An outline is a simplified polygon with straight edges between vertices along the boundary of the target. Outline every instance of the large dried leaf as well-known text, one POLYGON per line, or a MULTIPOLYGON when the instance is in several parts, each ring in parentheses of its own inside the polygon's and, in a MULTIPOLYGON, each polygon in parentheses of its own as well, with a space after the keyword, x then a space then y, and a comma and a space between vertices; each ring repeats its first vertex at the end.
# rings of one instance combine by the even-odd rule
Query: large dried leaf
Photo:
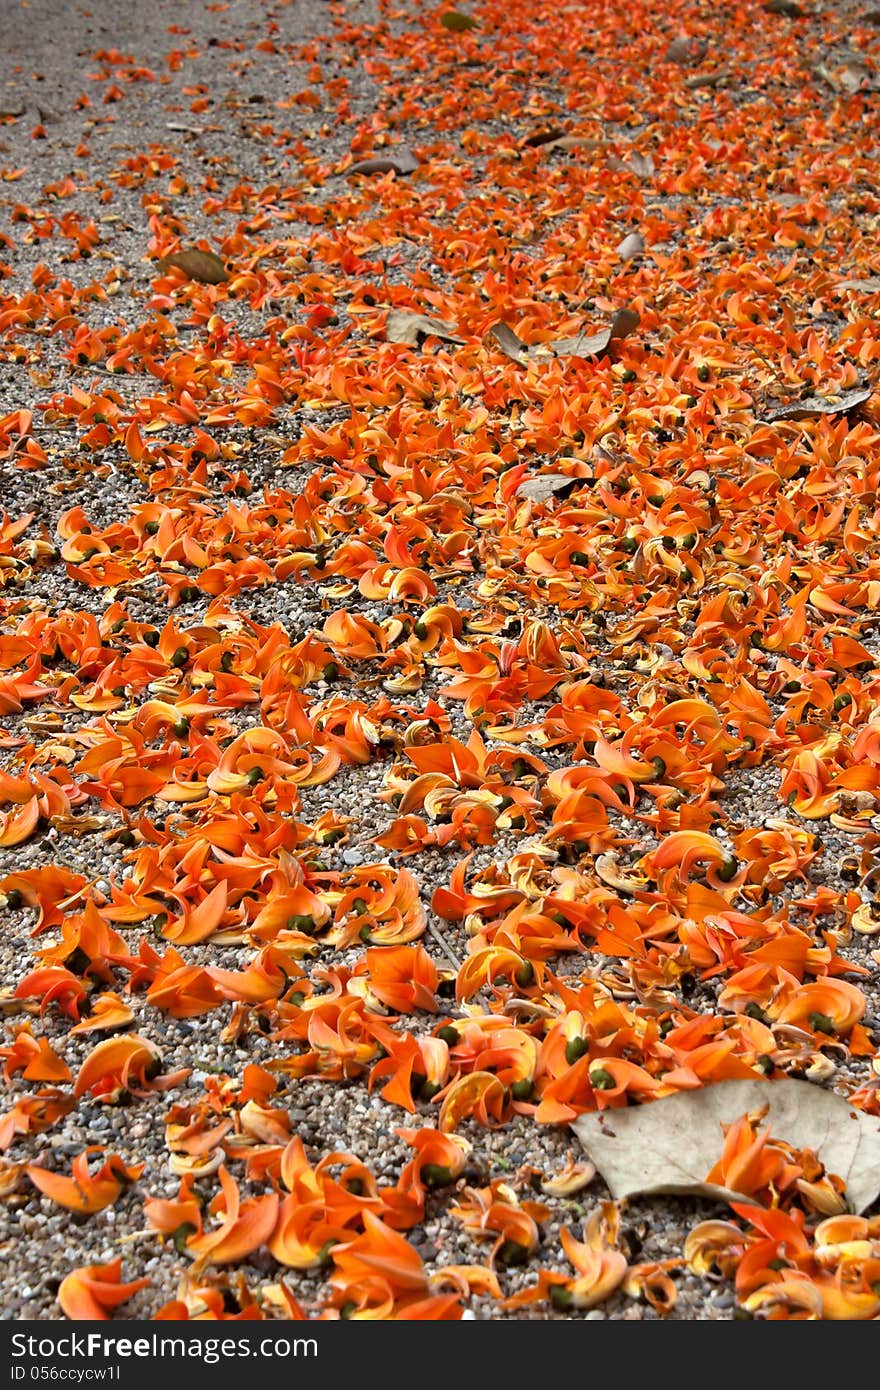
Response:
POLYGON ((632 232, 622 239, 616 249, 616 254, 621 261, 627 262, 642 255, 645 249, 645 241, 640 232, 632 232))
POLYGON ((587 136, 567 135, 563 135, 540 145, 541 154, 545 155, 557 150, 566 151, 589 147, 594 149, 599 147, 601 142, 587 136))
POLYGON ((517 488, 517 497, 543 503, 554 497, 562 499, 568 496, 583 479, 562 474, 547 473, 524 481, 517 488))
POLYGON ((820 78, 835 92, 852 95, 859 91, 873 91, 879 88, 871 69, 864 61, 856 56, 833 68, 822 62, 815 64, 813 68, 814 74, 820 78))
POLYGON ((880 1194, 880 1119, 854 1110, 843 1098, 808 1082, 791 1080, 770 1082, 739 1080, 718 1083, 644 1105, 580 1116, 572 1127, 616 1199, 656 1193, 703 1196, 742 1201, 742 1195, 703 1181, 723 1152, 723 1127, 767 1105, 767 1120, 774 1138, 816 1152, 828 1171, 844 1180, 849 1200, 856 1211, 862 1211, 880 1194))
POLYGON ((856 58, 845 63, 832 74, 834 82, 839 90, 852 95, 864 87, 871 90, 876 90, 872 72, 869 66, 856 58))
POLYGON ((194 248, 177 252, 162 258, 159 263, 163 270, 172 267, 179 269, 191 280, 206 284, 215 285, 228 281, 230 277, 222 259, 212 252, 194 248))
POLYGON ((687 79, 684 85, 687 90, 711 89, 728 85, 731 77, 730 69, 723 67, 704 74, 696 74, 687 79))
POLYGON ((867 401, 871 395, 871 387, 858 387, 839 395, 828 397, 809 396, 792 403, 775 406, 768 411, 765 418, 770 421, 810 419, 825 415, 845 414, 867 401))
POLYGON ((345 177, 393 172, 400 176, 412 173, 420 167, 419 161, 408 146, 398 146, 391 152, 359 161, 351 165, 343 171, 345 177))
POLYGON ((609 158, 609 164, 611 168, 617 171, 633 174, 640 178, 650 178, 655 174, 656 170, 655 162, 650 154, 642 154, 633 150, 625 161, 615 154, 609 158))
POLYGON ((682 36, 671 41, 663 56, 663 60, 680 65, 695 65, 700 62, 707 52, 708 46, 706 42, 682 36))
POLYGON ((605 352, 612 343, 626 338, 636 327, 640 321, 637 311, 625 307, 617 311, 608 327, 594 334, 581 334, 568 338, 557 340, 549 345, 557 357, 587 357, 598 356, 605 352))
POLYGON ((461 12, 452 10, 444 13, 440 18, 440 22, 443 27, 452 32, 463 32, 472 30, 478 27, 477 21, 470 16, 461 12))
POLYGON ((630 155, 628 163, 629 168, 639 177, 647 178, 654 175, 656 168, 653 158, 650 154, 643 155, 637 152, 635 152, 630 155))
POLYGON ((679 37, 671 42, 663 55, 665 61, 673 62, 681 64, 685 63, 689 60, 690 46, 690 42, 687 38, 679 37))
POLYGON ((549 129, 537 131, 525 138, 522 142, 522 148, 535 148, 560 141, 566 135, 563 127, 553 127, 549 129))
POLYGON ((451 343, 459 343, 463 340, 455 334, 455 326, 446 321, 432 318, 413 311, 392 309, 388 314, 386 324, 386 337, 388 341, 412 347, 419 347, 424 338, 432 336, 451 343))
POLYGON ((530 350, 518 337, 514 331, 506 324, 500 322, 490 327, 489 334, 503 353, 517 363, 523 363, 527 360, 530 350))
POLYGON ((835 288, 838 290, 848 290, 870 294, 877 293, 880 289, 880 278, 876 277, 870 277, 862 279, 857 278, 851 279, 846 279, 836 282, 835 288))
POLYGON ((622 307, 615 315, 608 327, 593 334, 580 334, 531 347, 522 342, 511 328, 502 322, 493 325, 488 334, 505 355, 520 365, 526 365, 530 360, 544 360, 548 352, 557 358, 598 356, 605 352, 612 342, 623 339, 630 334, 640 321, 637 311, 622 307))

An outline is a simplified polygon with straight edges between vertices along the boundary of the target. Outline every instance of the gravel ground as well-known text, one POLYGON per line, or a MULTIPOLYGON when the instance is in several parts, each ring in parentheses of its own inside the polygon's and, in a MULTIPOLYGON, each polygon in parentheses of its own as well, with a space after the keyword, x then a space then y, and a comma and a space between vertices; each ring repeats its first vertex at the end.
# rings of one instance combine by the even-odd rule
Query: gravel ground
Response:
MULTIPOLYGON (((225 207, 209 211, 207 193, 220 205, 237 186, 279 187, 309 166, 294 154, 300 146, 326 172, 348 157, 354 132, 388 103, 386 80, 345 39, 346 27, 384 23, 392 33, 415 23, 413 10, 360 0, 337 4, 236 0, 224 5, 153 3, 147 7, 93 0, 87 6, 44 0, 9 2, 3 16, 6 75, 0 102, 0 227, 6 291, 20 294, 47 261, 93 330, 139 323, 148 312, 153 271, 148 262, 151 204, 178 218, 187 242, 233 238, 239 217, 225 207), (65 239, 40 237, 41 223, 61 210, 81 226, 94 221, 98 239, 89 257, 59 261, 65 239), (276 103, 321 88, 309 73, 318 62, 324 84, 346 81, 351 117, 337 122, 332 105, 276 103), (127 186, 125 175, 148 155, 158 168, 127 186), (112 286, 112 293, 83 308, 95 283, 112 286), (75 186, 62 198, 51 190, 70 176, 75 186)), ((146 1172, 115 1204, 83 1222, 29 1190, 0 1205, 0 1315, 8 1319, 58 1319, 58 1278, 73 1267, 124 1256, 126 1278, 146 1273, 153 1282, 116 1316, 149 1317, 174 1294, 189 1262, 144 1226, 143 1195, 175 1195, 179 1181, 169 1172, 163 1122, 171 1102, 194 1103, 210 1076, 239 1075, 247 1062, 271 1062, 277 1044, 256 1030, 226 1042, 227 1008, 186 1021, 160 1015, 135 994, 136 1032, 162 1046, 165 1071, 193 1068, 188 1080, 169 1093, 146 1095, 129 1108, 82 1103, 47 1133, 12 1143, 6 1160, 64 1166, 87 1144, 105 1145, 146 1172)), ((81 505, 96 529, 123 520, 150 497, 142 475, 119 446, 106 450, 84 471, 77 426, 49 415, 34 430, 49 459, 37 472, 23 471, 14 457, 0 460, 1 507, 14 518, 33 512, 32 536, 44 526, 48 552, 8 583, 2 609, 7 631, 29 611, 104 613, 110 597, 71 578, 54 545, 56 524, 66 509, 81 505)), ((411 1119, 360 1084, 342 1088, 307 1079, 288 1083, 277 1098, 314 1159, 331 1150, 347 1150, 369 1162, 376 1176, 395 1180, 410 1154, 394 1130, 411 1119)), ((43 332, 18 336, 0 363, 0 413, 33 407, 78 386, 114 390, 127 406, 151 393, 147 374, 115 374, 67 359, 63 337, 43 332)), ((394 862, 372 843, 392 817, 379 800, 388 767, 378 762, 342 769, 329 785, 303 789, 297 817, 307 825, 329 810, 348 820, 348 838, 325 854, 332 867, 394 862)), ((754 826, 779 816, 821 835, 822 849, 806 874, 809 882, 847 891, 855 838, 827 822, 803 821, 780 800, 778 768, 763 766, 729 773, 719 798, 730 821, 754 826)), ((557 1174, 578 1146, 569 1131, 518 1117, 496 1132, 466 1120, 459 1131, 473 1144, 469 1180, 512 1177, 528 1189, 530 1172, 557 1174)), ((290 467, 283 457, 305 426, 327 430, 347 413, 338 406, 303 411, 290 406, 269 429, 234 427, 227 437, 254 490, 279 487, 297 495, 308 483, 309 464, 290 467)), ((119 824, 107 816, 104 827, 78 834, 56 829, 0 853, 0 873, 60 863, 105 890, 125 876, 125 847, 109 831, 119 824)), ((719 1209, 695 1200, 640 1199, 626 1209, 624 1242, 633 1260, 675 1259, 691 1226, 719 1209)), ((292 636, 319 630, 331 603, 321 587, 289 580, 235 597, 237 611, 264 625, 279 619, 292 636)), ((411 1236, 429 1271, 483 1260, 486 1252, 450 1217, 448 1201, 431 1197, 426 1219, 411 1236)), ((734 1303, 731 1288, 675 1270, 678 1297, 672 1319, 731 1319, 734 1303)), ((600 1178, 574 1198, 549 1198, 541 1262, 560 1269, 559 1227, 575 1225, 608 1196, 600 1178)), ((0 920, 0 981, 11 987, 33 963, 32 913, 7 908, 0 920)), ((510 1314, 480 1295, 468 1303, 475 1317, 654 1319, 655 1309, 618 1294, 587 1314, 559 1314, 539 1305, 510 1314)), ((425 247, 411 239, 385 274, 388 285, 406 285, 430 268, 437 293, 453 282, 447 266, 429 265, 425 247)), ((447 884, 456 852, 427 849, 403 866, 416 873, 426 909, 436 887, 447 884)), ((431 918, 425 945, 442 970, 468 950, 464 928, 431 918)), ((880 980, 870 938, 844 942, 845 958, 867 967, 868 1024, 880 1019, 880 980)), ((227 322, 246 342, 261 336, 275 308, 254 309, 246 297, 223 305, 227 322)), ((157 584, 151 582, 125 595, 131 619, 161 627, 169 614, 157 584)), ((75 1070, 95 1040, 67 1036, 67 1023, 50 1009, 39 1026, 75 1070)), ((187 949, 187 959, 236 968, 248 962, 250 951, 207 945, 187 949)), ((325 1294, 322 1274, 287 1274, 287 1283, 306 1308, 315 1310, 325 1294)), ((510 834, 476 850, 472 874, 519 851, 520 839, 510 834)), ((275 1281, 279 1269, 260 1252, 241 1268, 251 1289, 275 1281)), ((843 1091, 865 1080, 870 1064, 846 1056, 831 1083, 843 1091)), ((292 247, 307 250, 318 234, 304 219, 283 226, 292 247)), ((312 193, 316 207, 346 196, 344 184, 322 176, 312 193)), ((535 1265, 503 1273, 504 1291, 514 1293, 533 1282, 535 1265)), ((442 701, 456 735, 466 738, 472 726, 457 701, 442 701)), ((576 975, 596 963, 596 955, 574 954, 557 963, 560 974, 576 975)), ((481 607, 476 580, 453 587, 458 608, 481 607)), ((608 684, 630 673, 608 642, 603 655, 608 684)), ((612 813, 614 826, 650 847, 644 824, 612 813)), ((71 734, 93 717, 67 705, 58 728, 71 734)), ((196 627, 208 609, 203 597, 174 612, 196 627)), ((10 710, 2 722, 10 741, 27 732, 24 716, 10 710)), ((699 984, 689 1007, 711 1011, 718 991, 699 984)), ((393 615, 393 603, 357 603, 374 622, 393 615)), ((552 767, 568 765, 568 755, 525 743, 552 767)), ((417 697, 423 708, 442 683, 430 673, 417 697)), ((310 306, 286 303, 289 324, 304 323, 310 306)), ((484 133, 504 132, 504 123, 483 115, 473 121, 484 133)), ((177 315, 179 343, 201 330, 177 315)), ((21 1023, 6 993, 7 1035, 21 1023)), ((789 883, 773 899, 778 904, 802 893, 789 883)), ((424 1104, 412 1123, 430 1123, 437 1113, 424 1104)), ((478 156, 467 172, 471 193, 481 174, 478 156)), ((239 710, 229 720, 238 729, 257 719, 239 710)), ((676 197, 665 195, 662 215, 675 216, 676 197)), ((545 91, 530 124, 553 104, 545 91)), ((183 440, 188 431, 169 427, 162 437, 183 440)), ((548 704, 534 703, 529 717, 537 722, 548 704)), ((27 1085, 9 1084, 8 1103, 27 1085)), ((358 951, 332 957, 351 965, 358 951)))

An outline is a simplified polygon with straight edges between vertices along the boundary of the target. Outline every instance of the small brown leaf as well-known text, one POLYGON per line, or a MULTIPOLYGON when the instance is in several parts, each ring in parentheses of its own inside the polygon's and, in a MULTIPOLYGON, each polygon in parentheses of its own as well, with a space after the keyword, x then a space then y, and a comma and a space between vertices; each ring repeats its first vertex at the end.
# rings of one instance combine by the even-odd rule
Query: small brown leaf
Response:
POLYGON ((408 146, 398 146, 390 153, 361 160, 347 167, 341 174, 346 177, 392 172, 400 176, 412 173, 420 167, 419 161, 408 146))
POLYGON ((688 60, 690 49, 690 42, 687 38, 679 37, 672 42, 668 47, 664 55, 664 60, 681 64, 686 63, 688 60))
POLYGON ((216 285, 229 280, 230 276, 222 260, 213 252, 192 248, 163 257, 158 263, 163 270, 173 267, 181 270, 188 279, 201 283, 216 285))
POLYGON ((499 322, 490 327, 489 334, 503 353, 514 361, 521 364, 526 360, 529 354, 529 349, 505 323, 499 322))
POLYGON ((105 829, 108 823, 106 818, 94 815, 71 815, 59 814, 50 818, 51 825, 62 834, 69 834, 75 836, 83 836, 105 829))
POLYGON ((665 62, 671 62, 681 65, 695 65, 702 60, 708 48, 707 43, 682 36, 672 41, 663 56, 665 62))
POLYGON ((505 355, 520 365, 524 365, 531 360, 542 360, 548 352, 557 357, 589 357, 601 355, 615 341, 623 339, 631 333, 639 323, 638 312, 625 307, 617 311, 608 327, 593 334, 580 334, 531 347, 523 343, 506 324, 499 322, 489 330, 489 335, 505 355))
POLYGON ((767 0, 763 7, 767 13, 782 15, 789 18, 800 18, 805 16, 805 12, 795 0, 767 0))
POLYGON ((814 73, 819 77, 835 92, 852 95, 859 91, 877 91, 877 83, 871 70, 866 63, 857 58, 854 58, 830 70, 826 63, 816 63, 813 68, 814 73))
POLYGON ((560 127, 552 127, 552 128, 536 132, 525 138, 522 142, 522 148, 534 148, 561 141, 565 136, 565 130, 560 127))
POLYGON ((880 1119, 853 1109, 845 1099, 808 1082, 787 1079, 778 1081, 727 1081, 681 1093, 643 1105, 579 1116, 572 1127, 617 1200, 640 1194, 662 1193, 704 1196, 743 1202, 742 1194, 704 1182, 723 1149, 723 1128, 744 1115, 768 1106, 767 1120, 773 1136, 798 1148, 812 1148, 828 1171, 844 1180, 849 1201, 857 1213, 872 1203, 880 1191, 880 1119))
POLYGON ((633 172, 640 177, 652 177, 656 171, 656 167, 653 158, 650 154, 644 155, 635 152, 630 156, 629 165, 633 172))
POLYGON ((644 237, 638 232, 633 232, 624 237, 615 250, 620 261, 627 262, 642 255, 645 249, 644 237))
POLYGON ((843 64, 833 75, 840 90, 850 94, 857 92, 864 85, 874 88, 871 71, 868 65, 857 60, 853 60, 843 64))
POLYGON ((857 279, 848 279, 836 282, 835 288, 838 290, 850 290, 870 294, 880 292, 880 278, 874 276, 873 278, 857 279))
POLYGON ((461 12, 452 10, 444 13, 440 18, 441 25, 446 29, 452 32, 464 32, 478 28, 477 21, 470 16, 461 12))
POLYGON ((730 70, 724 67, 705 74, 697 74, 687 79, 684 85, 689 90, 707 89, 727 85, 730 75, 730 70))
POLYGON ((445 321, 429 317, 413 311, 393 309, 387 315, 385 334, 388 341, 416 348, 420 346, 423 339, 427 337, 435 337, 450 343, 461 343, 463 340, 455 334, 455 326, 445 321))
POLYGON ((638 312, 625 307, 617 311, 608 327, 596 333, 588 335, 582 334, 552 342, 549 346, 557 357, 590 357, 602 355, 613 342, 624 339, 634 330, 640 321, 638 312))
POLYGON ((609 161, 611 169, 634 174, 640 178, 650 178, 656 173, 656 167, 651 154, 644 155, 633 151, 625 161, 616 156, 611 156, 609 161))
POLYGON ((600 142, 590 137, 564 134, 539 146, 542 154, 548 154, 556 150, 567 151, 586 147, 597 148, 600 142))
POLYGON ((828 415, 845 414, 861 405, 869 399, 872 393, 871 387, 859 387, 832 397, 809 396, 792 403, 773 406, 765 413, 765 419, 771 422, 782 420, 802 420, 828 415))
POLYGON ((521 482, 517 490, 517 496, 541 504, 557 496, 561 501, 569 495, 582 480, 568 475, 548 473, 521 482))

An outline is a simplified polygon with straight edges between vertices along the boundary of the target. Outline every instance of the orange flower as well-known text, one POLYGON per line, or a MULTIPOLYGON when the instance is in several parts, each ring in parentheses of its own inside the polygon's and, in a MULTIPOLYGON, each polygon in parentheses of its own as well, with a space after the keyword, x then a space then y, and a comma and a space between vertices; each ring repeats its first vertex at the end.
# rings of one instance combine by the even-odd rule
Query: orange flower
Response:
POLYGON ((819 1034, 847 1034, 863 1016, 866 1008, 866 998, 856 986, 841 980, 828 979, 802 985, 795 989, 780 1010, 772 1006, 772 1015, 778 1023, 809 1027, 819 1034))
POLYGON ((43 1014, 51 1003, 57 1003, 62 1012, 75 1021, 79 1019, 79 1007, 86 997, 86 992, 81 983, 71 971, 59 966, 42 968, 34 971, 21 980, 15 991, 15 996, 20 999, 39 998, 41 1002, 40 1010, 43 1014))
POLYGON ((503 1182, 493 1182, 489 1187, 481 1189, 466 1188, 462 1197, 450 1210, 452 1215, 477 1239, 494 1237, 491 1262, 499 1261, 503 1264, 517 1265, 525 1262, 537 1247, 540 1238, 539 1223, 545 1221, 550 1212, 543 1204, 528 1201, 520 1202, 512 1187, 503 1182))
POLYGON ((399 1193, 412 1196, 419 1207, 423 1209, 426 1189, 442 1188, 454 1183, 464 1170, 471 1145, 459 1136, 449 1135, 428 1127, 415 1130, 398 1129, 396 1133, 416 1151, 415 1156, 402 1170, 397 1186, 399 1193))
POLYGON ((110 1032, 127 1027, 134 1019, 135 1015, 131 1008, 114 992, 107 992, 90 999, 90 1014, 70 1029, 71 1035, 100 1031, 110 1032))
POLYGON ((457 1295, 430 1296, 428 1279, 417 1251, 402 1237, 369 1212, 364 1213, 364 1233, 346 1243, 335 1246, 331 1252, 333 1267, 329 1282, 334 1291, 337 1306, 345 1309, 348 1316, 357 1319, 381 1319, 405 1316, 435 1320, 436 1315, 460 1317, 461 1310, 457 1295))
POLYGON ((722 1156, 706 1176, 706 1182, 729 1188, 746 1196, 757 1197, 770 1189, 783 1191, 800 1177, 802 1170, 798 1165, 788 1162, 786 1153, 769 1142, 770 1134, 769 1128, 758 1133, 752 1117, 745 1115, 727 1128, 722 1156))
POLYGON ((150 1279, 143 1278, 126 1283, 120 1282, 122 1260, 118 1258, 104 1265, 91 1265, 75 1269, 62 1280, 58 1293, 58 1299, 63 1312, 69 1319, 93 1321, 109 1319, 112 1310, 127 1300, 138 1291, 150 1285, 150 1279))
MULTIPOLYGON (((124 1037, 107 1039, 97 1044, 80 1067, 74 1085, 74 1097, 78 1098, 89 1091, 97 1098, 113 1103, 127 1090, 135 1092, 149 1090, 161 1073, 161 1057, 157 1047, 136 1035, 132 1034, 124 1037)), ((163 1078, 164 1085, 175 1084, 181 1079, 180 1074, 163 1078)))
POLYGON ((453 1081, 444 1091, 438 1125, 442 1133, 452 1132, 463 1118, 474 1114, 482 1124, 488 1125, 495 1121, 500 1123, 507 1103, 507 1096, 504 1087, 498 1078, 488 1071, 474 1071, 453 1081))
POLYGON ((218 1171, 222 1191, 208 1208, 212 1215, 222 1215, 222 1221, 215 1228, 202 1231, 187 1241, 187 1248, 204 1264, 219 1264, 233 1263, 245 1258, 266 1243, 272 1234, 278 1217, 279 1200, 277 1194, 241 1201, 238 1186, 224 1166, 218 1171))
POLYGON ((417 1039, 408 1034, 399 1039, 392 1035, 382 1042, 388 1055, 373 1066, 370 1075, 370 1089, 382 1078, 390 1075, 392 1079, 382 1088, 381 1095, 385 1100, 402 1106, 410 1112, 415 1112, 417 1099, 431 1100, 439 1094, 449 1075, 449 1059, 447 1044, 440 1039, 421 1036, 417 1039))
POLYGON ((358 962, 354 972, 355 977, 365 977, 370 994, 391 1009, 405 1013, 420 1010, 433 1013, 437 1009, 435 992, 440 979, 435 965, 422 946, 413 948, 399 947, 367 950, 362 961, 358 962))
POLYGON ((12 1046, 0 1049, 0 1057, 5 1057, 4 1075, 8 1082, 19 1070, 26 1081, 63 1082, 71 1081, 71 1072, 45 1038, 34 1039, 29 1024, 25 1023, 17 1032, 12 1046))
POLYGON ((49 1128, 71 1111, 76 1103, 72 1095, 50 1088, 20 1098, 13 1107, 0 1118, 0 1151, 6 1151, 17 1137, 42 1132, 49 1128))
POLYGON ((89 1146, 72 1161, 72 1177, 68 1178, 32 1164, 26 1168, 28 1177, 41 1192, 52 1200, 72 1211, 82 1214, 93 1214, 112 1204, 124 1190, 140 1176, 144 1169, 144 1164, 127 1167, 121 1158, 112 1153, 94 1174, 89 1173, 88 1159, 91 1154, 103 1152, 100 1146, 89 1146))
POLYGON ((195 1180, 191 1175, 183 1175, 177 1197, 173 1199, 147 1198, 144 1203, 144 1211, 149 1225, 164 1234, 176 1235, 182 1229, 186 1235, 200 1232, 202 1227, 201 1214, 201 1202, 193 1192, 193 1184, 195 1180))

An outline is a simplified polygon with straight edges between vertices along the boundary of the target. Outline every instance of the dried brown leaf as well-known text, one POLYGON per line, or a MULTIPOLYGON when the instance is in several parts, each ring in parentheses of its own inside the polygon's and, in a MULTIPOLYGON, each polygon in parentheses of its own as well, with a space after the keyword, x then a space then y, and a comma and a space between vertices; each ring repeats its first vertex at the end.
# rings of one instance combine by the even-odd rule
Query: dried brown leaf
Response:
POLYGON ((811 1148, 829 1171, 845 1182, 849 1201, 857 1213, 871 1204, 880 1192, 880 1119, 852 1109, 845 1099, 808 1082, 792 1080, 764 1081, 736 1080, 684 1092, 644 1105, 580 1116, 571 1126, 617 1200, 640 1194, 663 1193, 715 1197, 725 1201, 744 1201, 742 1195, 704 1181, 723 1151, 723 1128, 744 1115, 768 1107, 766 1121, 774 1137, 798 1148, 811 1148))
POLYGON ((413 311, 393 309, 387 315, 385 334, 388 341, 416 348, 420 346, 423 339, 427 337, 435 337, 450 343, 459 343, 463 340, 455 334, 455 326, 446 321, 429 317, 413 311))
POLYGON ((709 46, 705 43, 688 37, 680 36, 671 42, 663 56, 664 61, 682 65, 695 65, 702 60, 709 46))
POLYGON ((621 261, 627 262, 642 255, 645 249, 645 241, 640 232, 632 232, 622 239, 616 249, 616 254, 621 261))
POLYGON ((611 168, 622 172, 631 173, 640 178, 650 178, 655 174, 656 170, 655 162, 650 154, 643 155, 637 152, 631 152, 626 161, 616 156, 611 156, 609 162, 611 168))
POLYGON ((522 482, 517 489, 517 496, 541 504, 555 497, 564 500, 584 479, 562 474, 547 473, 522 482))
POLYGON ((98 832, 105 829, 108 824, 107 818, 94 815, 83 815, 59 814, 50 818, 51 825, 61 833, 76 836, 82 836, 98 832))
POLYGON ((392 172, 400 176, 415 172, 421 165, 409 146, 399 146, 389 153, 361 160, 347 167, 342 173, 346 177, 392 172))
POLYGON ((159 265, 164 270, 173 267, 181 270, 188 279, 201 283, 216 285, 229 280, 230 276, 222 260, 213 252, 194 248, 183 250, 161 258, 159 265))
POLYGON ((463 32, 472 30, 478 27, 477 21, 470 16, 455 10, 445 12, 440 18, 441 25, 446 29, 452 32, 463 32))
POLYGON ((878 85, 870 67, 858 58, 854 58, 830 69, 827 64, 821 62, 814 65, 813 70, 834 92, 852 95, 859 91, 877 91, 878 85))
POLYGON ((692 90, 716 88, 727 84, 730 78, 730 69, 722 67, 705 74, 696 74, 686 80, 684 85, 688 90, 692 90))
POLYGON ((559 126, 535 132, 522 141, 522 148, 535 148, 549 144, 554 144, 565 138, 565 130, 559 126))
POLYGON ((856 388, 838 395, 827 397, 809 396, 792 403, 772 406, 765 414, 765 418, 771 422, 782 420, 802 420, 828 415, 845 414, 861 405, 869 399, 873 391, 870 386, 856 388))
POLYGON ((880 289, 880 278, 874 277, 861 279, 858 278, 842 280, 836 283, 835 288, 838 290, 849 290, 866 293, 877 293, 880 289))
POLYGON ((529 354, 529 349, 518 337, 508 325, 500 322, 492 326, 489 331, 489 335, 504 354, 516 362, 521 364, 526 360, 529 354))
POLYGON ((612 343, 623 339, 633 332, 640 320, 638 313, 634 310, 625 307, 617 311, 608 327, 596 333, 588 335, 582 334, 556 341, 548 345, 557 357, 589 357, 598 356, 605 352, 612 343))
POLYGON ((568 151, 584 147, 597 148, 600 142, 588 136, 563 135, 540 146, 541 154, 548 154, 554 151, 568 151))
POLYGON ((502 322, 492 325, 488 335, 505 355, 520 365, 524 365, 531 360, 539 360, 549 353, 557 357, 589 357, 602 355, 612 343, 629 335, 639 323, 639 314, 633 310, 625 307, 617 311, 609 326, 593 334, 580 334, 531 347, 522 342, 510 327, 502 322))

